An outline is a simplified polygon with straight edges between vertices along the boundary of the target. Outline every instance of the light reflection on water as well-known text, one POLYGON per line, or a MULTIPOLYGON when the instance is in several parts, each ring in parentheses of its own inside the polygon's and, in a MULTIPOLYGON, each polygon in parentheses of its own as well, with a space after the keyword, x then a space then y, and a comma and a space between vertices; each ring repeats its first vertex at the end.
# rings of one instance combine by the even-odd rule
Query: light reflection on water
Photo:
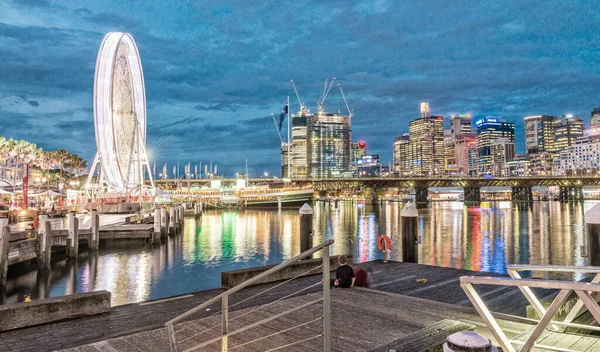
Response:
MULTIPOLYGON (((99 290, 111 290, 113 305, 117 305, 154 299, 206 289, 220 287, 221 271, 232 270, 279 263, 300 253, 299 220, 298 210, 270 211, 264 210, 216 211, 208 210, 199 222, 191 218, 186 219, 184 232, 181 236, 171 237, 159 247, 137 244, 104 246, 97 254, 82 252, 77 262, 64 260, 54 263, 51 275, 38 275, 36 270, 29 270, 25 267, 10 267, 8 287, 1 302, 22 302, 27 294, 33 299, 99 290)), ((515 207, 509 202, 482 203, 480 207, 465 207, 459 202, 432 203, 428 208, 419 210, 418 228, 422 244, 419 249, 419 262, 423 264, 505 273, 507 264, 518 263, 568 265, 585 265, 587 259, 582 257, 581 248, 585 242, 584 213, 595 203, 587 201, 582 205, 553 202, 535 202, 532 207, 515 207)), ((333 255, 348 252, 348 239, 354 239, 354 253, 360 262, 382 258, 382 253, 377 250, 376 238, 384 232, 392 239, 391 260, 401 260, 401 203, 387 203, 380 205, 340 202, 338 209, 331 209, 326 203, 317 203, 314 213, 314 244, 334 238, 333 255)))

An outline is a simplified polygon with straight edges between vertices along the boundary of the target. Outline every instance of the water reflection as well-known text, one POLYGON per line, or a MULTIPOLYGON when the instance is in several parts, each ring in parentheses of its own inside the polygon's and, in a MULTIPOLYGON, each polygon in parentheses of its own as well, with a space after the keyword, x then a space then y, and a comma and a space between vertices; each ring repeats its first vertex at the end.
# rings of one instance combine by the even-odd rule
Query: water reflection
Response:
MULTIPOLYGON (((97 290, 111 290, 113 305, 137 302, 191 292, 220 286, 220 273, 224 271, 278 263, 300 253, 299 222, 298 212, 293 210, 275 211, 246 210, 242 211, 205 211, 201 220, 187 218, 182 236, 170 237, 159 246, 140 244, 107 244, 96 253, 82 252, 76 261, 65 259, 54 262, 50 273, 39 272, 24 265, 10 267, 8 288, 0 297, 0 302, 22 302, 26 296, 36 299, 97 290)), ((573 204, 561 204, 557 202, 538 202, 530 206, 514 206, 509 202, 482 203, 480 207, 466 207, 459 202, 432 203, 428 208, 419 210, 418 226, 421 243, 419 247, 419 261, 424 264, 505 273, 507 264, 518 263, 570 265, 585 265, 587 259, 582 257, 581 249, 586 243, 585 238, 584 213, 595 203, 573 204)), ((376 238, 381 234, 388 234, 392 241, 391 259, 402 260, 400 203, 388 203, 377 205, 352 202, 339 202, 336 207, 322 202, 315 205, 313 245, 328 239, 334 239, 333 254, 347 253, 349 238, 354 241, 354 254, 360 262, 382 258, 382 253, 377 250, 376 238)))

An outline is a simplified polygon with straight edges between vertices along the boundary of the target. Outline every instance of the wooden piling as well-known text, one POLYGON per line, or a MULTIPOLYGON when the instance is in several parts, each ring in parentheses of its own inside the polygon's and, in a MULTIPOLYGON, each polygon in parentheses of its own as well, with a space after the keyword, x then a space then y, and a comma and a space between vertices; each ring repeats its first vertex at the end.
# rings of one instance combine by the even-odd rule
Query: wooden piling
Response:
POLYGON ((306 202, 299 211, 300 215, 300 253, 304 252, 308 250, 312 247, 313 223, 313 209, 306 202))
POLYGON ((40 219, 40 230, 43 226, 43 233, 41 233, 40 250, 38 257, 38 268, 42 270, 50 270, 51 266, 51 247, 52 243, 51 230, 51 223, 47 219, 47 215, 43 222, 40 219))
POLYGON ((169 235, 174 235, 176 232, 176 212, 174 204, 173 206, 172 204, 169 210, 169 235))
POLYGON ((151 243, 156 244, 160 244, 161 240, 161 211, 160 207, 156 206, 154 210, 154 216, 153 223, 154 225, 153 230, 153 234, 152 238, 151 243))
POLYGON ((591 209, 586 212, 584 217, 587 229, 588 249, 589 256, 588 257, 588 266, 600 266, 600 204, 595 204, 591 209))
POLYGON ((164 206, 160 208, 161 212, 160 214, 161 222, 161 237, 163 237, 167 235, 168 233, 168 224, 167 211, 165 207, 164 206))
POLYGON ((91 213, 91 233, 88 242, 88 246, 89 250, 98 250, 99 246, 99 216, 96 209, 93 209, 91 213))
POLYGON ((67 246, 66 250, 68 258, 78 258, 78 241, 79 237, 78 230, 79 221, 75 216, 75 212, 71 211, 68 215, 68 233, 67 246))
POLYGON ((5 287, 7 280, 8 258, 9 251, 10 229, 7 218, 1 218, 0 221, 0 287, 5 287))
POLYGON ((408 202, 404 207, 401 212, 402 249, 402 262, 418 263, 418 211, 412 202, 408 202))

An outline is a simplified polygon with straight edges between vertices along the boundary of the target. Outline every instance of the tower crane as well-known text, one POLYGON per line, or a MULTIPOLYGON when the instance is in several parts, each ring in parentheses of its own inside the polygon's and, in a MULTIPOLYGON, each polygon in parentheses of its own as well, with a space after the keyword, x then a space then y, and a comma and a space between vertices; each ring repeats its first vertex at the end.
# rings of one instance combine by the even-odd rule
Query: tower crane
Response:
POLYGON ((305 105, 302 100, 300 96, 293 80, 290 80, 290 82, 293 88, 296 95, 297 99, 299 103, 300 109, 301 112, 305 110, 305 105))
POLYGON ((354 111, 350 109, 347 99, 342 88, 341 84, 338 84, 338 86, 342 95, 344 101, 349 114, 349 117, 352 118, 354 114, 353 112, 354 111))
POLYGON ((329 86, 327 86, 328 80, 328 76, 325 81, 324 92, 321 99, 322 100, 317 101, 319 111, 323 111, 324 105, 324 103, 332 87, 332 86, 336 80, 336 79, 334 76, 332 79, 329 83, 329 86))

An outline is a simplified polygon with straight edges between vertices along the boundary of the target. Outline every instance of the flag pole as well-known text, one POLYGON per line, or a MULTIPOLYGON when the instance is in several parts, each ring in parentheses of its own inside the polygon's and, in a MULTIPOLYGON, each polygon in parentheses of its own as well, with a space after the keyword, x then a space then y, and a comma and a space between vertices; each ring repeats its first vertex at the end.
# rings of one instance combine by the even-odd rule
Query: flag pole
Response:
POLYGON ((290 136, 291 132, 290 128, 291 124, 290 122, 291 118, 290 105, 290 99, 288 95, 286 105, 287 105, 288 121, 288 146, 287 150, 288 156, 288 179, 291 179, 291 155, 292 155, 291 151, 291 147, 292 145, 290 136))

